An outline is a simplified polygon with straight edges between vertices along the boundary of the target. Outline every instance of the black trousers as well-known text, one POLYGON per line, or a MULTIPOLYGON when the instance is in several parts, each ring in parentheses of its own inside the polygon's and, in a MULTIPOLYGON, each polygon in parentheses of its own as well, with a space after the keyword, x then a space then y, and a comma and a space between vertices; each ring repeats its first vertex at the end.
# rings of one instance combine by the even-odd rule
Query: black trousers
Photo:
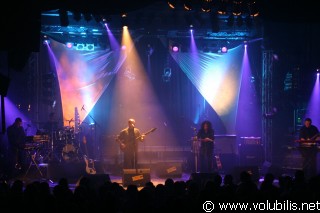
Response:
POLYGON ((201 145, 199 154, 200 168, 200 172, 206 173, 210 173, 213 172, 213 143, 211 142, 202 142, 201 145))
POLYGON ((138 168, 137 165, 138 156, 137 153, 137 149, 131 148, 130 149, 126 149, 124 152, 123 167, 125 169, 134 169, 138 168))

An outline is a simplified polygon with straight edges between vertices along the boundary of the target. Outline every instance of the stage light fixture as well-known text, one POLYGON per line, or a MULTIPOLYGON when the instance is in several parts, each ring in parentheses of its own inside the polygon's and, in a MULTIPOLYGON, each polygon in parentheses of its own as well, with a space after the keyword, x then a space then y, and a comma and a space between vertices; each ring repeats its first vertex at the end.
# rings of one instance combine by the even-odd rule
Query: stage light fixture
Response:
POLYGON ((250 16, 257 17, 259 14, 258 4, 257 4, 256 0, 249 0, 248 5, 247 3, 248 7, 248 8, 250 16))
POLYGON ((86 46, 88 51, 94 51, 94 44, 87 44, 86 46))
POLYGON ((221 49, 221 53, 227 53, 228 52, 228 48, 225 46, 224 45, 221 49))
POLYGON ((241 15, 243 10, 242 7, 243 3, 242 5, 242 0, 234 0, 233 3, 233 7, 232 12, 234 16, 239 16, 241 15))
POLYGON ((50 40, 49 39, 45 39, 44 41, 43 39, 43 44, 45 45, 49 45, 50 44, 50 40))
POLYGON ((225 15, 227 12, 227 8, 228 0, 218 0, 220 1, 216 4, 218 5, 217 13, 221 15, 225 15))
POLYGON ((248 42, 246 41, 243 42, 245 48, 247 48, 247 46, 248 42))
POLYGON ((204 12, 211 12, 212 8, 212 0, 201 0, 201 10, 204 12))
POLYGON ((128 21, 126 12, 125 14, 124 12, 121 16, 121 22, 123 27, 127 27, 128 25, 128 21))
POLYGON ((71 49, 73 47, 73 43, 69 42, 67 42, 66 45, 66 47, 71 49))
POLYGON ((317 69, 316 71, 318 78, 320 75, 320 69, 317 69))
POLYGON ((184 9, 188 11, 191 11, 193 8, 193 1, 191 0, 185 0, 183 6, 184 4, 184 9))
POLYGON ((170 0, 167 2, 170 8, 172 9, 176 9, 177 5, 177 0, 170 0))
POLYGON ((179 48, 180 49, 178 45, 173 45, 172 47, 172 51, 175 52, 179 52, 179 48))

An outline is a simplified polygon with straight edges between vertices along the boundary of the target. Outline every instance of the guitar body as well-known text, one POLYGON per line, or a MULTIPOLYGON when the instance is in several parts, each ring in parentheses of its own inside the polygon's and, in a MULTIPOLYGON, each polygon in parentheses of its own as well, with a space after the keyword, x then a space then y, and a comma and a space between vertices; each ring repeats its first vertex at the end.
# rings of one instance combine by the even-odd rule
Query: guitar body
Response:
POLYGON ((222 164, 220 158, 220 156, 219 155, 215 155, 216 163, 218 171, 219 170, 223 169, 222 168, 222 164))
POLYGON ((83 143, 85 146, 86 155, 82 156, 84 157, 85 165, 86 163, 86 168, 85 170, 87 174, 96 174, 96 170, 94 166, 94 160, 87 157, 88 152, 87 149, 87 143, 86 138, 87 137, 83 136, 83 143))
POLYGON ((94 161, 91 159, 89 159, 85 157, 86 169, 85 169, 87 174, 96 174, 96 170, 94 166, 94 161))

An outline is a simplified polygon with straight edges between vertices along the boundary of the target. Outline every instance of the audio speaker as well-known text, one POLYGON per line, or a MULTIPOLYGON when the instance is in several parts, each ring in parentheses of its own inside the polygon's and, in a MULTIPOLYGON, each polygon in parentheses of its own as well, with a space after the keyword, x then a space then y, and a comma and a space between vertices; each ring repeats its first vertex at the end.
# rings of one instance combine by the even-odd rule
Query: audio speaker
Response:
POLYGON ((246 144, 248 145, 239 145, 239 160, 240 166, 260 166, 263 164, 264 160, 264 151, 263 146, 259 144, 255 145, 251 145, 246 144))
POLYGON ((197 183, 201 190, 202 189, 204 188, 206 183, 209 181, 213 181, 216 175, 220 175, 217 173, 192 173, 189 178, 189 180, 191 180, 197 183))
POLYGON ((178 178, 182 177, 182 163, 180 162, 160 162, 155 165, 155 167, 156 175, 160 178, 178 178))
POLYGON ((110 176, 107 174, 84 174, 86 175, 82 175, 78 180, 76 184, 76 186, 79 186, 80 182, 85 180, 89 187, 93 189, 97 190, 106 183, 111 182, 110 176))
POLYGON ((122 180, 123 186, 126 187, 129 185, 135 185, 139 187, 141 187, 145 186, 146 183, 151 181, 150 170, 151 169, 123 169, 123 173, 122 180))

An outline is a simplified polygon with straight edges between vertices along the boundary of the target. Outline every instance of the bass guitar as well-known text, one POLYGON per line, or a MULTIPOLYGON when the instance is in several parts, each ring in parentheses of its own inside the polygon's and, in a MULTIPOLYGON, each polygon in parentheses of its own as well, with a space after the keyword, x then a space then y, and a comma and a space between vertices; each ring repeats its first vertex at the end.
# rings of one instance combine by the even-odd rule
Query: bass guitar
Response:
MULTIPOLYGON (((116 137, 115 139, 118 144, 119 142, 120 148, 120 150, 123 151, 126 149, 126 145, 123 140, 120 140, 119 137, 116 137)), ((138 140, 143 136, 145 136, 155 131, 157 128, 153 128, 148 131, 142 134, 135 139, 138 140)))
POLYGON ((87 137, 83 136, 83 143, 85 146, 85 150, 86 154, 82 157, 84 157, 84 160, 86 165, 86 169, 85 169, 87 174, 96 174, 96 170, 94 166, 94 160, 89 158, 88 157, 87 142, 86 138, 87 137))

